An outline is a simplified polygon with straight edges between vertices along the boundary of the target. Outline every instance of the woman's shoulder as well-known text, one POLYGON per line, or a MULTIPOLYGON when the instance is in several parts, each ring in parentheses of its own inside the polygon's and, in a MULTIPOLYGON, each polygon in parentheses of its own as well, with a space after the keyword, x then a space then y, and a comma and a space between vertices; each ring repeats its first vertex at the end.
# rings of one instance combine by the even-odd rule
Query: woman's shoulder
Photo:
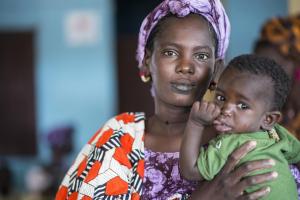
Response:
POLYGON ((109 124, 115 122, 113 121, 123 124, 135 123, 146 120, 145 119, 145 114, 142 112, 124 112, 122 113, 117 115, 109 119, 105 124, 109 124))
POLYGON ((123 121, 125 123, 136 123, 140 121, 144 121, 145 119, 145 114, 142 112, 125 112, 123 113, 122 113, 118 115, 117 115, 112 119, 116 119, 118 121, 123 121))
POLYGON ((142 134, 143 136, 145 124, 144 126, 145 116, 146 115, 142 112, 125 112, 115 116, 110 119, 98 130, 94 134, 88 143, 91 144, 99 143, 99 141, 103 140, 105 141, 111 137, 130 135, 132 138, 141 137, 142 134))

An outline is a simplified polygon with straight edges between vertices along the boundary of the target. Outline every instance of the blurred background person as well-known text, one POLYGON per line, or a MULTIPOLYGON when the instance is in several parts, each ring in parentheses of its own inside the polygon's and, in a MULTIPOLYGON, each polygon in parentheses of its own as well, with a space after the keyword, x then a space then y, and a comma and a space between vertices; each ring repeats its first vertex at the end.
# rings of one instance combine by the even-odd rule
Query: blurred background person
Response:
POLYGON ((292 81, 292 87, 291 92, 283 110, 284 112, 282 123, 294 134, 300 139, 300 14, 295 15, 284 17, 274 17, 266 21, 262 27, 260 33, 260 37, 256 42, 254 46, 254 51, 256 54, 274 59, 278 64, 280 64, 290 77, 292 81))

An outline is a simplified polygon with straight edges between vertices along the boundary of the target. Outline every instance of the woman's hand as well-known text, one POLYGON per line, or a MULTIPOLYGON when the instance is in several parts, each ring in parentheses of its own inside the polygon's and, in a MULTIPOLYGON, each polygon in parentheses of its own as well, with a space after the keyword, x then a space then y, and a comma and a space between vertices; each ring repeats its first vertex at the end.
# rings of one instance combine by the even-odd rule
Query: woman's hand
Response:
POLYGON ((263 160, 251 161, 247 162, 235 169, 235 167, 239 162, 241 158, 242 158, 256 146, 256 142, 251 141, 247 142, 237 149, 231 154, 223 168, 215 178, 211 181, 201 182, 198 187, 193 193, 190 198, 191 200, 212 199, 216 200, 237 199, 241 200, 244 199, 258 199, 266 195, 270 192, 270 188, 266 187, 262 188, 257 191, 247 194, 243 191, 250 186, 266 182, 272 180, 276 178, 278 174, 275 172, 273 172, 245 177, 250 173, 256 170, 270 168, 276 163, 272 160, 263 160))

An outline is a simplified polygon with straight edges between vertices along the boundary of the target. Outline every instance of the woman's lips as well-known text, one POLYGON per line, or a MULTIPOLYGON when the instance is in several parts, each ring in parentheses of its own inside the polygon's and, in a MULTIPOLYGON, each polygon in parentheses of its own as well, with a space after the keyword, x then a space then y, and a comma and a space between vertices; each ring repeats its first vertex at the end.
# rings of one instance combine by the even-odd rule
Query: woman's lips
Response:
POLYGON ((172 82, 171 85, 172 89, 176 92, 184 94, 187 94, 194 90, 196 86, 197 85, 189 81, 183 81, 181 82, 172 82))
POLYGON ((213 122, 214 128, 218 131, 216 132, 223 133, 230 132, 232 129, 232 127, 224 122, 220 120, 218 120, 218 119, 213 122))

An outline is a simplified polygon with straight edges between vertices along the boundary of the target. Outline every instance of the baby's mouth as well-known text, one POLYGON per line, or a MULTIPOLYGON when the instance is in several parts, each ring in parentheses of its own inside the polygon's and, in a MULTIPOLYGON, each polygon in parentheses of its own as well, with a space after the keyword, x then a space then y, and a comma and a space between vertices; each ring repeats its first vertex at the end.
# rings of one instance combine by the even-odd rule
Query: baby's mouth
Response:
POLYGON ((216 119, 213 123, 214 127, 218 133, 223 133, 230 132, 232 129, 232 127, 223 121, 218 119, 216 119))

